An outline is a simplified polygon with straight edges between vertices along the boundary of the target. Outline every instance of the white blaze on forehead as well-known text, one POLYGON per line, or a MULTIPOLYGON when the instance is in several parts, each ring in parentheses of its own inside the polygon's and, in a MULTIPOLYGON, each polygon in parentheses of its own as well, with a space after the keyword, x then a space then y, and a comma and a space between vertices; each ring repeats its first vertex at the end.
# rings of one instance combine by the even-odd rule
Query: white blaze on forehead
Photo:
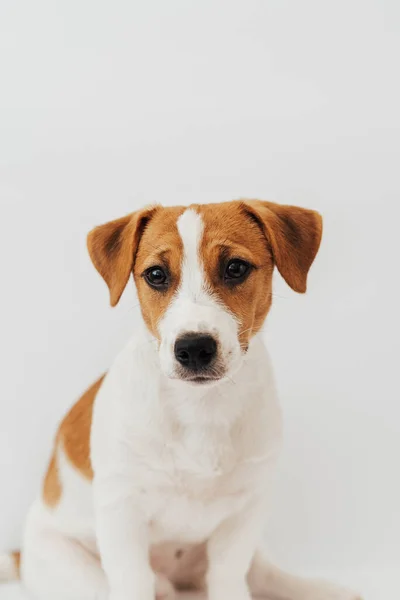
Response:
POLYGON ((161 342, 159 350, 162 370, 169 377, 180 377, 174 352, 174 348, 177 338, 187 332, 200 332, 213 335, 218 342, 218 360, 223 372, 236 369, 241 360, 241 350, 238 338, 238 323, 235 318, 214 293, 207 281, 205 274, 201 251, 201 246, 204 230, 204 223, 201 216, 193 209, 189 208, 177 219, 177 229, 182 242, 183 250, 180 279, 180 284, 173 297, 171 302, 159 323, 161 342))
POLYGON ((199 250, 204 228, 204 224, 200 215, 194 209, 187 209, 179 218, 177 222, 177 228, 183 244, 183 255, 181 275, 181 281, 179 290, 179 294, 191 299, 193 301, 198 301, 205 290, 205 283, 203 267, 201 263, 199 250))

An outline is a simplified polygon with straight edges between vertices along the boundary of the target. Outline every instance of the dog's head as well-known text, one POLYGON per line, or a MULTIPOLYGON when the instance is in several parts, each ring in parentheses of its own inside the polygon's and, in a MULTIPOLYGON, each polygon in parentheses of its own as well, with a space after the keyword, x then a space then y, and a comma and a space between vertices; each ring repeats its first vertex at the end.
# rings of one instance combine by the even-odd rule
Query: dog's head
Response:
POLYGON ((148 328, 158 341, 161 367, 166 376, 200 384, 215 381, 231 374, 240 366, 252 336, 260 330, 271 305, 272 272, 275 265, 291 288, 303 294, 306 290, 307 274, 319 248, 322 230, 322 219, 318 213, 310 210, 255 200, 220 203, 188 207, 149 207, 96 228, 88 235, 88 247, 93 263, 109 287, 112 306, 116 306, 132 272, 135 279, 143 317, 148 328))

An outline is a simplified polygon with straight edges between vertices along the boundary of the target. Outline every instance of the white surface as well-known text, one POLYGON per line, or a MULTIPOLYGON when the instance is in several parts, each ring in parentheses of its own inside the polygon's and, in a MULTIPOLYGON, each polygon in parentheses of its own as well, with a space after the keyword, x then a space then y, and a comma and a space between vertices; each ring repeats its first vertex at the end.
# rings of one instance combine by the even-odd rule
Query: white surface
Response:
POLYGON ((400 4, 395 0, 285 1, 187 1, 38 2, 2 0, 0 7, 0 170, 2 284, 0 326, 2 376, 0 380, 0 544, 5 547, 18 546, 24 514, 39 484, 57 421, 76 397, 108 364, 129 334, 137 302, 130 291, 116 310, 109 309, 106 288, 88 261, 84 237, 90 227, 153 200, 170 204, 253 196, 318 208, 326 218, 323 247, 311 274, 308 296, 298 298, 277 278, 276 297, 266 334, 276 366, 286 421, 286 444, 269 531, 271 555, 277 561, 296 570, 350 572, 355 586, 361 571, 370 573, 371 581, 379 582, 379 600, 392 598, 395 585, 384 570, 400 568, 400 422, 398 309, 400 186, 398 171, 400 156, 400 96, 398 70, 400 45, 400 4))

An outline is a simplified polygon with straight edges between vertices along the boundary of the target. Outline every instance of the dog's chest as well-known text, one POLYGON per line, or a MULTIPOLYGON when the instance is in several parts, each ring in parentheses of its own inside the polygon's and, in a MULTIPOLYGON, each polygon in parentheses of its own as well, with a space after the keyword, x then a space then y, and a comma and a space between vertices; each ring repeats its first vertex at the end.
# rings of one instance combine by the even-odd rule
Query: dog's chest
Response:
POLYGON ((191 542, 203 541, 225 519, 242 508, 254 492, 256 480, 261 475, 260 467, 251 463, 234 446, 229 436, 219 432, 214 435, 197 432, 165 445, 156 445, 146 454, 145 465, 142 458, 140 473, 143 506, 147 512, 151 527, 153 543, 174 539, 191 542))

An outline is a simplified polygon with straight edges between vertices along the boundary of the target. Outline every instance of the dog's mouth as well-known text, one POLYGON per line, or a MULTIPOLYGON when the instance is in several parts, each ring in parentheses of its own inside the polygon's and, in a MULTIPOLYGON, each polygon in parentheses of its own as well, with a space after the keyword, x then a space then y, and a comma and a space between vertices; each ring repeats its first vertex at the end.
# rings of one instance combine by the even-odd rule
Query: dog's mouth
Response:
POLYGON ((214 384, 222 380, 225 376, 225 372, 208 374, 199 374, 183 372, 178 372, 173 375, 172 379, 178 380, 195 386, 207 385, 214 384))
POLYGON ((210 376, 198 376, 194 377, 190 377, 182 378, 183 381, 197 385, 203 385, 205 384, 219 381, 222 377, 210 376))

